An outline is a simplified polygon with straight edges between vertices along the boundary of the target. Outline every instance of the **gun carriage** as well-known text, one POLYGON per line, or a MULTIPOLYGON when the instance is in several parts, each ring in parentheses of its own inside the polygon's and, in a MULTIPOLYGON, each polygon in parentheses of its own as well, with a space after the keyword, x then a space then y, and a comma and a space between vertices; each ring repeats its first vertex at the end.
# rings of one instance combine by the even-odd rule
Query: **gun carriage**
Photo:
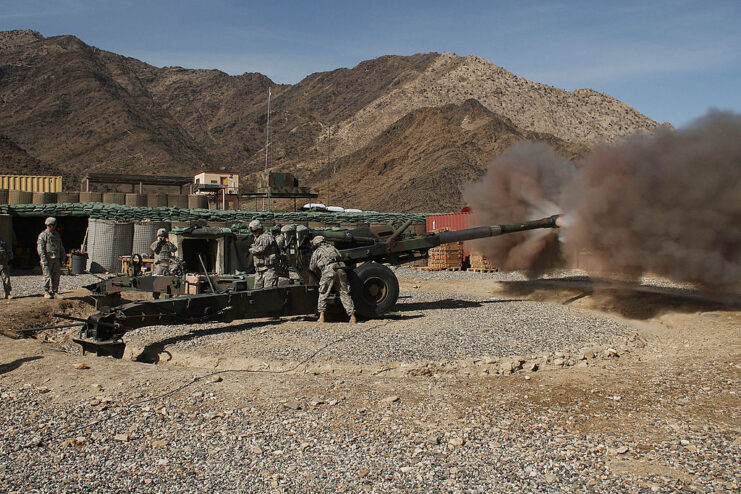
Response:
POLYGON ((337 247, 347 266, 352 298, 358 314, 365 318, 378 318, 391 311, 398 300, 399 284, 396 275, 386 264, 398 265, 426 258, 429 249, 448 243, 478 239, 531 230, 559 228, 559 214, 550 217, 519 223, 484 226, 455 231, 417 235, 406 234, 410 221, 393 230, 372 231, 368 229, 306 231, 302 238, 296 238, 289 260, 301 275, 301 279, 282 286, 259 289, 248 289, 248 281, 233 281, 231 287, 216 289, 210 278, 211 292, 156 300, 131 302, 102 311, 89 317, 85 322, 76 341, 86 351, 94 351, 101 355, 123 356, 124 347, 122 336, 129 330, 152 325, 195 323, 214 321, 229 322, 238 319, 306 315, 316 314, 318 291, 316 280, 308 270, 308 258, 311 253, 308 240, 315 234, 320 234, 337 247))

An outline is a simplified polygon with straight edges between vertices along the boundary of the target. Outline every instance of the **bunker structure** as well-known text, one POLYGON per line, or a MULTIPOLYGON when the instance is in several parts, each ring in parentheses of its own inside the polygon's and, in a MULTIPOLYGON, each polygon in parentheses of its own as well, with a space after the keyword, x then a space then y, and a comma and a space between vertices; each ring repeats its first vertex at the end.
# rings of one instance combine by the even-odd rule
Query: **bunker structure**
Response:
POLYGON ((198 254, 202 256, 209 272, 217 274, 227 274, 239 268, 239 262, 235 259, 230 239, 235 232, 246 234, 245 225, 257 218, 268 228, 289 223, 302 224, 312 228, 355 228, 365 226, 397 226, 411 219, 410 232, 424 233, 425 214, 317 212, 305 211, 265 211, 194 209, 178 207, 147 207, 95 202, 42 204, 0 204, 0 235, 14 251, 16 268, 32 268, 38 266, 38 257, 36 253, 36 236, 43 230, 45 217, 53 216, 58 219, 58 230, 68 254, 77 251, 87 257, 85 268, 92 272, 118 273, 121 269, 121 257, 139 254, 146 258, 150 256, 149 247, 155 238, 157 229, 164 228, 172 231, 170 238, 188 265, 201 270, 198 254), (202 227, 196 233, 189 227, 202 227))

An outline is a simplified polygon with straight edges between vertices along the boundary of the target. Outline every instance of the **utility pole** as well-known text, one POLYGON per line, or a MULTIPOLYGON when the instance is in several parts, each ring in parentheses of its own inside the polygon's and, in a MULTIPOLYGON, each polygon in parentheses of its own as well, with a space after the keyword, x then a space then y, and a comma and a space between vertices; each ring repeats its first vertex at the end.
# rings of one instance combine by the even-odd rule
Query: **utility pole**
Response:
POLYGON ((327 202, 326 206, 330 206, 330 187, 331 173, 330 169, 331 157, 331 141, 332 125, 329 125, 328 130, 328 141, 327 164, 327 171, 328 175, 327 182, 327 202))
MULTIPOLYGON (((268 179, 267 175, 268 171, 268 157, 270 141, 270 116, 271 94, 271 88, 269 87, 268 101, 267 114, 266 137, 265 156, 265 175, 266 179, 268 179)), ((268 206, 270 203, 270 196, 269 179, 267 184, 268 206)), ((263 209, 265 209, 265 198, 263 198, 263 209)))

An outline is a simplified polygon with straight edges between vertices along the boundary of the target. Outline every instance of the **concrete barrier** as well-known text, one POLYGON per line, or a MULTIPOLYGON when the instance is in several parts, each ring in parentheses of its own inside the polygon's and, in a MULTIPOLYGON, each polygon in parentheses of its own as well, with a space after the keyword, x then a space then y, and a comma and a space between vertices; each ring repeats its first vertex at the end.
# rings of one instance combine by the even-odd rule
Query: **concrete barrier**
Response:
POLYGON ((147 194, 147 201, 146 205, 149 207, 168 207, 168 196, 165 194, 147 194))
POLYGON ((33 200, 33 193, 31 192, 16 190, 9 190, 8 195, 8 204, 31 204, 33 200))
POLYGON ((102 198, 103 203, 115 204, 119 204, 124 205, 126 197, 125 199, 126 194, 122 193, 106 192, 108 193, 103 193, 102 198))
POLYGON ((208 209, 209 205, 208 204, 208 196, 201 194, 192 194, 188 196, 188 209, 208 209))
POLYGON ((143 194, 131 193, 127 193, 125 196, 125 205, 130 206, 147 207, 147 196, 143 194))
POLYGON ((57 192, 57 198, 56 203, 75 203, 80 202, 80 192, 57 192))
POLYGON ((51 204, 57 202, 57 194, 52 192, 33 192, 32 203, 35 204, 51 204))
POLYGON ((167 194, 167 207, 173 207, 188 208, 188 196, 179 194, 167 194))
POLYGON ((83 203, 94 202, 102 202, 102 192, 80 192, 79 197, 79 202, 83 203))

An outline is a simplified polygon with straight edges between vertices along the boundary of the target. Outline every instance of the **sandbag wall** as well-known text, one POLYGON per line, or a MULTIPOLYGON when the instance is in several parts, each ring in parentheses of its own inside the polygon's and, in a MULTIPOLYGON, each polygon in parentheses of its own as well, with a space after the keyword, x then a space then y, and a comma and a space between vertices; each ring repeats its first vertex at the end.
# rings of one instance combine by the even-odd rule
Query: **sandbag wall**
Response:
POLYGON ((156 233, 158 229, 163 228, 169 231, 171 226, 170 222, 160 221, 142 221, 133 223, 133 244, 130 253, 143 254, 147 254, 143 257, 151 257, 153 253, 150 248, 152 243, 156 240, 156 233))
POLYGON ((95 219, 91 218, 88 223, 88 241, 87 245, 88 255, 88 271, 93 272, 118 272, 120 268, 119 257, 132 254, 132 250, 134 226, 132 222, 121 222, 95 219))

